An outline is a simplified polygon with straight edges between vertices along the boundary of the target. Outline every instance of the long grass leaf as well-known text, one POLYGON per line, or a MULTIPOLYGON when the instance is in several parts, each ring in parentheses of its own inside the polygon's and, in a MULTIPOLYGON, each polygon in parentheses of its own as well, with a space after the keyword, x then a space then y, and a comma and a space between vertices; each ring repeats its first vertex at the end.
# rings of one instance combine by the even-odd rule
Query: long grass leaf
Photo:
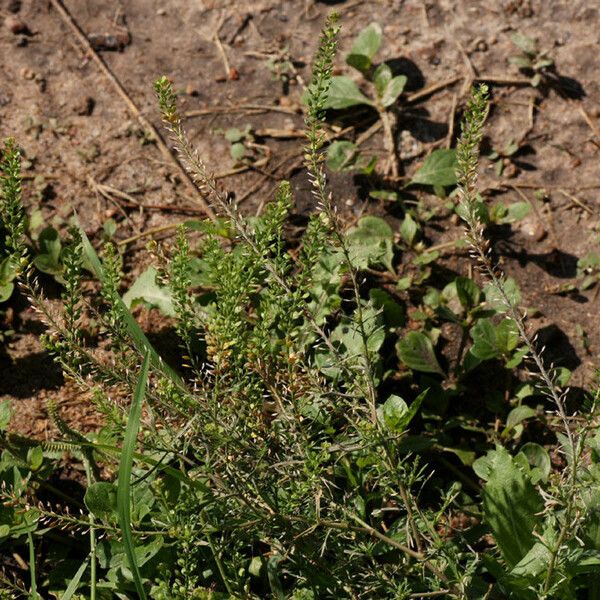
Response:
MULTIPOLYGON (((149 353, 152 366, 161 372, 179 386, 183 385, 182 381, 178 374, 164 362, 154 348, 129 310, 121 299, 117 298, 115 300, 123 317, 128 332, 134 344, 140 353, 149 353)), ((101 285, 105 283, 105 273, 100 260, 96 252, 82 228, 80 227, 83 251, 101 285)))
POLYGON ((82 576, 86 570, 90 559, 86 559, 81 565, 70 582, 65 592, 61 598, 61 600, 70 600, 76 591, 82 576))
POLYGON ((117 490, 117 509, 119 524, 122 531, 124 547, 137 591, 141 599, 145 600, 146 596, 143 586, 136 556, 131 528, 131 510, 130 506, 131 490, 131 474, 135 447, 140 424, 141 410, 146 391, 150 361, 150 352, 146 353, 132 402, 124 441, 118 475, 117 490))

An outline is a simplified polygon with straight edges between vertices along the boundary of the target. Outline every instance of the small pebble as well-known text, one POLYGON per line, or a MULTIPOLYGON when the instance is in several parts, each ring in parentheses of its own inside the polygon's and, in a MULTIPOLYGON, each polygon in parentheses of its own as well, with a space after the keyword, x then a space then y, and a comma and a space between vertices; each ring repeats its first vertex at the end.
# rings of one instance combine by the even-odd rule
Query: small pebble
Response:
POLYGON ((131 41, 131 35, 127 32, 119 32, 115 34, 103 33, 92 33, 87 36, 93 48, 98 51, 104 50, 111 51, 122 51, 131 41))
POLYGON ((30 31, 26 23, 19 18, 13 15, 9 15, 4 22, 5 27, 14 35, 23 34, 30 34, 30 31))
POLYGON ((73 107, 73 112, 80 116, 90 116, 93 112, 95 105, 95 99, 89 96, 85 96, 75 103, 73 107))
POLYGON ((186 87, 186 94, 190 96, 195 97, 199 96, 199 90, 193 84, 189 83, 188 83, 186 87))
POLYGON ((20 74, 23 79, 29 80, 33 80, 35 78, 35 74, 31 69, 25 68, 20 69, 20 74))
POLYGON ((239 80, 239 74, 238 70, 234 67, 230 67, 229 72, 228 79, 231 80, 239 80))

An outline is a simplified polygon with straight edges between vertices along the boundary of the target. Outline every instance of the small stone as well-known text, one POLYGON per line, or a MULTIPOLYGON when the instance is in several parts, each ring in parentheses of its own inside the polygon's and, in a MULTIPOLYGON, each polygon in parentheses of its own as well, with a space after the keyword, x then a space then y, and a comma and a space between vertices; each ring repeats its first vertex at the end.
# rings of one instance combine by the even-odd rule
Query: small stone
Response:
POLYGON ((234 67, 230 67, 229 72, 228 79, 231 80, 236 81, 234 80, 239 80, 239 74, 238 70, 234 67))
POLYGON ((511 179, 517 176, 519 172, 518 166, 506 159, 503 161, 505 165, 502 173, 505 178, 511 179))
POLYGON ((157 10, 156 13, 157 16, 165 16, 167 13, 166 9, 162 8, 161 8, 157 10))
POLYGON ((30 69, 26 68, 22 68, 20 72, 21 77, 24 79, 29 80, 33 80, 35 77, 35 73, 30 69))
POLYGON ((195 97, 199 96, 199 90, 193 84, 189 83, 188 83, 186 87, 186 94, 190 96, 195 97))
POLYGON ((30 31, 26 23, 19 18, 13 15, 9 15, 4 22, 5 27, 14 35, 23 34, 30 34, 30 31))
POLYGON ((100 51, 122 51, 125 47, 131 43, 131 35, 125 31, 124 32, 120 32, 114 35, 109 33, 90 33, 88 36, 90 43, 95 50, 100 51))
POLYGON ((77 115, 82 116, 90 116, 93 112, 95 105, 95 99, 89 96, 85 96, 75 103, 73 110, 77 115))

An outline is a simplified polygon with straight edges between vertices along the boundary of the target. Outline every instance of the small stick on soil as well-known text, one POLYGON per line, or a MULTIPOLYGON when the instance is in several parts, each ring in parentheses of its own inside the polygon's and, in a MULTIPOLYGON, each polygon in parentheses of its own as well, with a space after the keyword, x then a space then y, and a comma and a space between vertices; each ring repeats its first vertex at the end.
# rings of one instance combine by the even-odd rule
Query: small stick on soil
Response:
POLYGON ((380 130, 383 124, 381 120, 379 120, 370 127, 367 130, 357 137, 355 144, 357 147, 361 145, 376 133, 380 130))
POLYGON ((473 83, 477 78, 477 72, 467 52, 460 42, 457 39, 455 42, 458 48, 468 72, 468 77, 465 77, 461 91, 461 98, 467 95, 473 83))
POLYGON ((241 104, 243 105, 229 106, 219 106, 207 107, 188 111, 182 115, 185 118, 190 118, 209 115, 222 113, 223 114, 242 112, 249 112, 253 111, 262 112, 275 112, 296 115, 301 114, 301 109, 299 108, 286 107, 274 105, 252 104, 241 104))
POLYGON ((184 167, 169 149, 156 127, 146 119, 123 86, 104 61, 94 49, 82 29, 60 0, 50 0, 52 5, 65 23, 68 26, 114 88, 132 113, 144 128, 150 132, 161 152, 178 172, 183 180, 194 193, 205 214, 212 220, 216 222, 216 215, 208 204, 184 167))
POLYGON ((589 207, 582 201, 575 196, 563 189, 557 190, 574 203, 587 212, 592 215, 594 214, 594 211, 589 207))
POLYGON ((532 182, 516 182, 509 184, 503 184, 502 182, 498 182, 501 187, 515 187, 527 189, 546 189, 550 190, 552 189, 560 191, 567 189, 579 190, 598 189, 600 188, 600 183, 582 185, 572 184, 560 184, 556 185, 532 182))
POLYGON ((425 88, 407 96, 405 101, 408 103, 414 103, 446 87, 450 86, 464 78, 464 75, 458 75, 429 86, 425 88))
POLYGON ((446 140, 446 148, 451 148, 453 138, 454 134, 455 124, 455 116, 457 105, 458 96, 455 93, 453 96, 451 108, 448 121, 448 132, 446 140))
POLYGON ((219 34, 226 17, 225 13, 219 23, 213 36, 213 40, 218 50, 224 65, 225 75, 226 79, 229 79, 231 74, 231 68, 224 48, 220 39, 219 34))
POLYGON ((192 207, 185 207, 160 204, 144 204, 139 202, 129 194, 111 186, 99 183, 89 177, 89 183, 92 188, 103 196, 111 201, 117 199, 130 208, 138 208, 146 210, 152 210, 164 212, 171 212, 185 214, 205 214, 203 210, 192 207))
POLYGON ((489 75, 481 75, 476 77, 475 81, 480 82, 485 82, 499 85, 520 86, 531 86, 531 80, 524 78, 513 78, 497 76, 489 75))
POLYGON ((265 128, 263 129, 258 129, 254 130, 254 134, 258 137, 268 137, 276 139, 306 138, 306 134, 303 130, 295 129, 285 129, 265 128))
POLYGON ((581 104, 579 107, 579 111, 595 136, 600 140, 600 131, 587 112, 581 104))
POLYGON ((125 239, 117 242, 117 246, 124 246, 144 238, 145 237, 153 236, 154 234, 161 233, 174 230, 185 222, 179 222, 148 229, 135 235, 125 239))

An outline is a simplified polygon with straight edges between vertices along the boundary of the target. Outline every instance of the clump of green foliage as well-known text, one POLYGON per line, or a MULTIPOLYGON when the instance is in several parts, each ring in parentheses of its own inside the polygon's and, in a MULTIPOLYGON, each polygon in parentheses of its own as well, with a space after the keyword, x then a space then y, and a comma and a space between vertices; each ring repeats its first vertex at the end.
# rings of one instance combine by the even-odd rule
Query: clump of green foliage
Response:
MULTIPOLYGON (((598 434, 594 434, 595 400, 577 421, 567 411, 564 370, 548 367, 527 330, 516 285, 499 272, 489 256, 476 180, 478 151, 488 107, 486 88, 476 89, 466 111, 451 184, 458 182, 459 212, 467 226, 467 241, 487 283, 483 290, 472 278, 456 277, 437 286, 429 279, 436 252, 427 250, 418 224, 408 212, 401 228, 402 252, 415 254, 410 273, 397 276, 399 247, 386 221, 367 215, 346 231, 334 205, 326 179, 323 121, 337 83, 332 73, 339 29, 333 16, 323 30, 307 95, 305 158, 316 206, 300 242, 293 245, 284 228, 293 203, 290 184, 283 182, 261 216, 247 219, 221 190, 186 137, 172 84, 165 76, 154 83, 162 119, 191 177, 221 215, 216 222, 184 224, 163 263, 142 274, 126 296, 121 297, 121 258, 114 244, 106 242, 99 257, 83 230, 74 228, 62 253, 63 313, 51 312, 33 276, 33 264, 25 245, 18 151, 11 141, 2 152, 2 218, 7 231, 6 245, 20 283, 48 324, 45 344, 68 376, 86 390, 107 421, 99 433, 83 435, 67 426, 54 406, 50 412, 64 438, 60 443, 34 444, 8 433, 9 406, 0 409, 2 496, 0 544, 28 550, 28 573, 1 580, 7 594, 35 597, 47 592, 62 598, 291 598, 559 598, 594 597, 600 558, 598 490, 600 455, 598 434), (166 365, 127 308, 140 300, 172 316, 181 342, 180 361, 166 365), (81 500, 39 501, 48 476, 62 452, 69 451, 85 466, 86 488, 81 500), (547 448, 529 439, 527 425, 535 420, 557 439, 565 460, 564 470, 553 469, 547 448), (91 314, 114 351, 108 356, 86 342, 84 316, 91 314), (451 326, 460 340, 454 357, 439 353, 442 325, 451 326), (96 278, 101 292, 92 299, 81 291, 86 266, 96 278), (478 373, 496 381, 471 394, 470 378, 478 373), (57 537, 65 543, 42 556, 43 542, 57 537), (406 305, 412 293, 412 331, 406 331, 406 305), (191 240, 190 229, 203 232, 198 247, 191 240), (128 406, 114 398, 131 397, 128 406), (527 373, 531 363, 539 377, 527 373)), ((376 47, 368 30, 350 62, 368 73, 376 47)), ((446 162, 425 168, 421 183, 434 186, 425 175, 449 169, 446 162)))

